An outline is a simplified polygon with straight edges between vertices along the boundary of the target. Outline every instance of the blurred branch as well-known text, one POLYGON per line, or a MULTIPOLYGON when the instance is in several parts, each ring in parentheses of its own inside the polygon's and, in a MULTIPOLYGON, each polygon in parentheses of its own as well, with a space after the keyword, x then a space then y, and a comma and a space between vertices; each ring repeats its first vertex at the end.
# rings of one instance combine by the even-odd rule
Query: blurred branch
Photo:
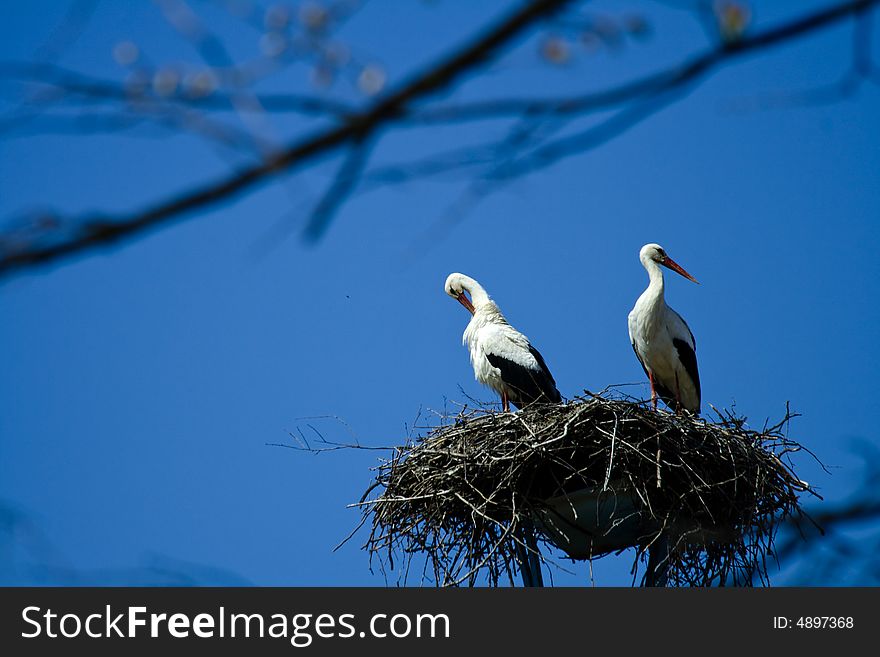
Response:
POLYGON ((411 103, 451 85, 465 73, 490 60, 505 46, 540 19, 562 8, 569 0, 533 0, 491 28, 471 43, 411 80, 364 112, 351 116, 342 124, 306 137, 257 165, 239 172, 224 180, 187 192, 140 212, 117 218, 100 215, 87 217, 77 222, 83 227, 71 236, 53 244, 26 248, 0 256, 0 274, 54 261, 86 250, 119 242, 184 214, 209 207, 223 200, 234 198, 256 184, 302 165, 347 143, 359 141, 403 114, 411 103))
MULTIPOLYGON (((227 178, 186 191, 126 215, 93 214, 71 218, 51 216, 46 224, 64 229, 54 240, 17 241, 0 238, 0 276, 130 239, 146 231, 235 198, 272 179, 310 165, 339 150, 348 148, 349 156, 314 211, 305 236, 317 240, 362 176, 373 181, 383 177, 364 170, 370 143, 388 126, 415 126, 458 121, 501 118, 540 119, 578 117, 600 110, 620 108, 617 114, 596 127, 548 141, 562 127, 562 123, 537 138, 521 139, 522 150, 506 154, 504 166, 493 166, 483 181, 515 178, 607 141, 684 94, 692 85, 723 64, 806 35, 853 16, 863 17, 879 0, 848 0, 751 35, 738 34, 721 39, 718 44, 678 65, 604 91, 550 99, 503 99, 450 106, 422 107, 418 102, 460 81, 462 77, 490 61, 537 22, 556 13, 573 0, 532 0, 456 51, 376 101, 372 106, 356 111, 307 97, 290 96, 276 97, 254 96, 261 112, 286 103, 297 111, 330 114, 335 124, 310 133, 279 150, 268 152, 258 164, 242 169, 227 178)), ((83 96, 131 101, 131 94, 119 86, 92 79, 65 79, 61 89, 79 88, 83 96)), ((173 101, 235 108, 235 97, 210 96, 185 100, 174 96, 173 101)), ((64 71, 42 64, 39 70, 48 80, 64 71)), ((445 165, 433 169, 443 171, 455 166, 448 158, 445 165)), ((431 165, 421 161, 422 172, 432 173, 431 165)), ((4 70, 15 73, 15 65, 7 65, 4 70)))
POLYGON ((339 169, 333 181, 329 186, 311 214, 309 223, 306 229, 306 234, 309 239, 318 239, 323 233, 339 208, 348 198, 354 189, 367 162, 371 144, 359 140, 352 147, 339 169))
POLYGON ((52 32, 49 38, 37 51, 34 55, 34 60, 49 62, 59 59, 82 35, 89 23, 98 4, 98 0, 74 0, 70 5, 61 22, 52 32))
MULTIPOLYGON (((41 94, 48 99, 56 98, 70 101, 75 99, 117 103, 171 105, 178 104, 204 110, 222 110, 231 111, 235 109, 235 95, 221 91, 215 91, 208 95, 188 95, 181 93, 168 96, 157 96, 143 86, 123 84, 91 76, 55 65, 42 63, 0 62, 0 78, 13 79, 41 84, 47 87, 41 94)), ((263 111, 343 118, 355 113, 355 107, 326 97, 303 94, 278 94, 264 93, 256 95, 260 108, 243 108, 252 111, 263 111)))
POLYGON ((866 82, 880 86, 880 68, 874 63, 872 55, 873 42, 872 35, 872 15, 865 11, 857 17, 853 34, 852 57, 850 66, 839 79, 831 83, 807 89, 795 91, 779 91, 763 94, 756 98, 736 100, 727 104, 727 109, 732 112, 741 113, 758 110, 784 109, 827 105, 840 102, 855 96, 866 82))
POLYGON ((861 484, 849 498, 833 504, 823 503, 807 511, 806 517, 791 517, 780 531, 773 554, 781 567, 792 566, 792 584, 807 585, 866 585, 880 583, 880 567, 877 563, 876 555, 880 549, 880 533, 876 529, 880 520, 880 495, 877 490, 880 479, 880 453, 876 448, 867 444, 863 446, 864 474, 861 484))
MULTIPOLYGON (((722 64, 736 58, 801 36, 853 14, 861 14, 871 7, 878 4, 878 0, 856 0, 838 5, 780 26, 737 41, 723 43, 677 66, 603 91, 553 99, 504 99, 454 106, 431 108, 408 118, 413 122, 445 122, 479 120, 509 116, 563 116, 583 115, 610 109, 642 99, 656 99, 657 104, 663 104, 664 95, 695 82, 722 64)), ((596 131, 593 127, 583 133, 563 138, 531 154, 521 166, 525 168, 534 167, 539 160, 554 162, 593 143, 596 131)), ((874 73, 869 52, 870 44, 868 30, 861 26, 857 31, 855 42, 863 45, 857 49, 854 69, 874 73)), ((654 113, 645 108, 630 114, 654 113)), ((863 15, 859 21, 859 27, 867 20, 863 15)), ((637 122, 630 117, 626 122, 632 124, 637 122)), ((406 166, 402 164, 397 166, 398 171, 406 166)), ((383 171, 383 175, 390 175, 391 171, 383 171)))
POLYGON ((465 210, 503 185, 574 155, 590 151, 610 141, 685 96, 700 79, 722 64, 736 57, 798 37, 853 12, 858 16, 854 38, 853 70, 866 75, 873 70, 870 58, 870 17, 864 13, 870 2, 859 8, 851 6, 836 6, 742 40, 725 42, 672 68, 603 91, 553 99, 503 99, 462 105, 431 108, 409 118, 414 123, 454 122, 514 116, 546 121, 563 121, 527 144, 515 155, 498 165, 499 153, 508 140, 452 151, 414 161, 382 166, 366 172, 365 180, 372 185, 397 183, 449 173, 456 170, 490 165, 487 171, 472 182, 440 220, 425 233, 419 244, 431 244, 439 238, 438 230, 444 230, 461 220, 465 210), (621 108, 609 117, 585 129, 551 141, 549 137, 573 117, 614 109, 621 108))

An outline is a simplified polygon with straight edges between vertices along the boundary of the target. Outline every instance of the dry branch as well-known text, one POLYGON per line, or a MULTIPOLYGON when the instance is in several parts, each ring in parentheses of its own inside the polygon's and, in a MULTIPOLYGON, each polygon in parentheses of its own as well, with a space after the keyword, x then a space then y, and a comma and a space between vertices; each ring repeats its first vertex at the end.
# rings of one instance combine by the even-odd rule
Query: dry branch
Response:
POLYGON ((480 36, 473 42, 404 84, 364 112, 347 117, 341 124, 305 137, 259 164, 239 172, 224 180, 210 184, 130 216, 112 220, 104 216, 97 216, 85 222, 87 230, 73 238, 49 245, 0 255, 0 273, 53 260, 90 248, 111 244, 194 210, 211 206, 223 200, 232 199, 259 183, 335 150, 344 144, 360 142, 406 112, 409 105, 452 84, 463 74, 485 63, 535 22, 561 9, 569 0, 532 0, 480 36))
MULTIPOLYGON (((454 107, 425 106, 424 99, 456 83, 491 60, 535 24, 570 4, 572 0, 531 0, 468 43, 361 111, 347 112, 347 108, 327 107, 302 97, 273 99, 298 111, 336 114, 333 125, 302 136, 255 165, 238 171, 221 180, 203 184, 127 214, 115 215, 97 213, 72 219, 53 215, 47 224, 64 228, 45 239, 0 241, 0 276, 130 239, 146 231, 231 200, 276 177, 310 165, 343 149, 353 153, 315 209, 314 221, 307 226, 307 236, 317 237, 361 177, 369 179, 373 172, 362 170, 369 149, 358 146, 376 141, 384 128, 484 118, 582 116, 600 108, 621 108, 613 123, 600 133, 593 129, 532 148, 493 176, 506 181, 602 143, 686 92, 689 86, 730 60, 790 41, 850 17, 863 18, 880 0, 845 0, 775 27, 730 41, 724 41, 670 69, 607 90, 557 99, 492 100, 454 107), (341 190, 340 200, 330 198, 341 190)), ((93 80, 79 80, 80 93, 111 97, 120 93, 118 88, 93 80)), ((44 67, 43 74, 70 78, 62 70, 44 67)), ((199 102, 229 105, 233 99, 220 97, 199 102)), ((859 73, 873 80, 876 70, 862 66, 859 73)), ((270 99, 255 98, 264 108, 270 99)))

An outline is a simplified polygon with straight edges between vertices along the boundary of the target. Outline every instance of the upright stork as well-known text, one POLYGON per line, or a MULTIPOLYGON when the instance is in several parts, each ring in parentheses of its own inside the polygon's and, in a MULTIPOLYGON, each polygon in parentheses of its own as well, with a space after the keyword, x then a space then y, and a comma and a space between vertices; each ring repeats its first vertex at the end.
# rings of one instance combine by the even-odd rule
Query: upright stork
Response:
POLYGON ((463 342, 468 348, 476 380, 497 392, 501 397, 503 411, 507 412, 511 403, 516 409, 535 402, 556 403, 562 401, 553 377, 540 353, 530 343, 527 337, 512 327, 481 285, 475 279, 460 273, 451 273, 444 284, 446 293, 460 302, 472 315, 463 335, 463 342))
POLYGON ((651 282, 638 299, 628 317, 629 334, 632 346, 650 382, 653 406, 656 410, 658 396, 671 408, 676 411, 683 409, 699 415, 701 403, 701 390, 695 348, 695 339, 684 319, 664 302, 664 280, 661 265, 698 284, 698 281, 667 255, 661 246, 652 243, 642 247, 639 254, 640 261, 647 271, 651 282))

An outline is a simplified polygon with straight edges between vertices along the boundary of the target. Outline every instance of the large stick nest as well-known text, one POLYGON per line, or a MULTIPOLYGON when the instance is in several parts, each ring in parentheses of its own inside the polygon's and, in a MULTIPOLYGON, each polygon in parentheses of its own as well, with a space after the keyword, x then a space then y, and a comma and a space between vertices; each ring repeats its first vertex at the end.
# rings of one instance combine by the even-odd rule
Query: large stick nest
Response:
POLYGON ((551 544, 573 559, 593 559, 635 546, 634 581, 647 547, 663 545, 661 567, 672 586, 767 583, 767 558, 777 526, 787 517, 801 513, 798 496, 811 489, 794 474, 786 454, 803 449, 784 435, 792 415, 788 412, 780 423, 754 431, 732 413, 719 412, 715 421, 649 409, 645 404, 625 398, 611 398, 589 394, 564 404, 534 406, 512 414, 465 408, 416 441, 400 447, 377 468, 376 480, 361 503, 373 528, 365 547, 384 567, 400 566, 405 577, 419 555, 423 555, 423 576, 441 585, 514 583, 519 566, 516 556, 527 546, 523 537, 534 531, 541 542, 540 559, 550 565, 551 544))

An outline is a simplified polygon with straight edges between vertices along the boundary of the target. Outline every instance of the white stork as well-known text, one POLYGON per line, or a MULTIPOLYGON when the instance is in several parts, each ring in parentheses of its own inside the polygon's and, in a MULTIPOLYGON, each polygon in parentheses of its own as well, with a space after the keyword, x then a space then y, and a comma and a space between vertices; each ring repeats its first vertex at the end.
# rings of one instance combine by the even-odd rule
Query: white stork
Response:
POLYGON ((495 390, 501 396, 503 411, 508 412, 510 403, 518 409, 534 402, 561 402, 561 397, 554 380, 542 356, 530 343, 527 337, 512 327, 481 285, 472 278, 460 273, 451 273, 444 284, 446 293, 460 302, 472 315, 463 335, 463 342, 469 349, 471 361, 477 381, 495 390))
POLYGON ((683 409, 699 415, 701 403, 701 390, 695 350, 696 346, 694 337, 684 319, 664 302, 664 280, 660 264, 698 284, 698 281, 667 255, 664 249, 657 244, 647 244, 640 249, 639 258, 649 275, 650 283, 638 299, 628 317, 629 334, 632 346, 650 382, 653 406, 656 410, 658 396, 671 408, 677 411, 683 409))

